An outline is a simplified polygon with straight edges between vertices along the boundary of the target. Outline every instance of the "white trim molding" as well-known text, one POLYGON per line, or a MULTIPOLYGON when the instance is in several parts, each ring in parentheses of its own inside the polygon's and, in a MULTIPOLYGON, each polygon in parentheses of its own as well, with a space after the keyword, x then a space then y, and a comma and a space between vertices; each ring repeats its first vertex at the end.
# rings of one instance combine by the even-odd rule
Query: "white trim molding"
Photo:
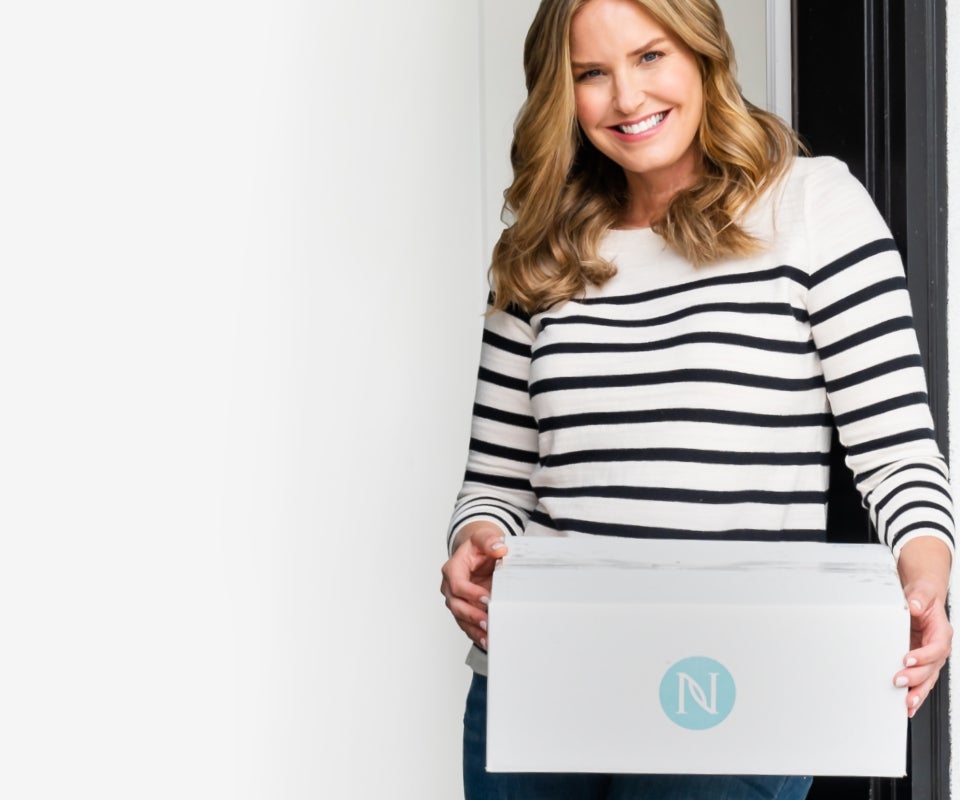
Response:
POLYGON ((790 0, 766 0, 767 35, 766 39, 767 55, 767 109, 771 111, 792 124, 793 116, 792 87, 792 19, 790 0))

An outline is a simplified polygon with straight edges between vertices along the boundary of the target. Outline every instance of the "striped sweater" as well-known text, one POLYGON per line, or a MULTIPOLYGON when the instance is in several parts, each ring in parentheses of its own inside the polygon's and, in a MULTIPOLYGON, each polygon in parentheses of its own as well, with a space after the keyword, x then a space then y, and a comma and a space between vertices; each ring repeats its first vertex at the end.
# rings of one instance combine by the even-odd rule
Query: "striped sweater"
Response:
POLYGON ((736 539, 817 539, 825 536, 831 426, 837 426, 855 480, 879 537, 896 553, 915 536, 935 536, 953 546, 952 504, 946 465, 936 446, 902 264, 892 237, 865 190, 841 162, 828 158, 798 158, 783 181, 766 193, 745 219, 746 228, 769 244, 761 254, 694 268, 649 229, 615 230, 606 235, 600 252, 617 266, 617 274, 601 287, 589 287, 583 296, 529 316, 516 310, 494 313, 486 318, 466 474, 448 533, 448 543, 463 524, 482 518, 496 523, 509 535, 600 535, 736 539))

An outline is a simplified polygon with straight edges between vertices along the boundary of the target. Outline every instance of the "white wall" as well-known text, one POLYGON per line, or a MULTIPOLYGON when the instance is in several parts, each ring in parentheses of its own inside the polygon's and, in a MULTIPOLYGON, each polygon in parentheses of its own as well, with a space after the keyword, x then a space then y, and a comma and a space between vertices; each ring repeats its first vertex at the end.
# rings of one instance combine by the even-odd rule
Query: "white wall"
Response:
POLYGON ((752 0, 719 0, 725 23, 733 38, 737 57, 738 77, 744 96, 752 102, 763 107, 767 106, 767 48, 766 44, 768 4, 752 0))
POLYGON ((438 590, 446 521, 462 472, 482 305, 477 4, 430 0, 306 4, 284 0, 172 0, 164 4, 38 0, 5 6, 0 34, 0 408, 0 796, 7 798, 250 798, 387 797, 448 800, 459 792, 459 721, 466 682, 465 640, 449 619, 438 590))

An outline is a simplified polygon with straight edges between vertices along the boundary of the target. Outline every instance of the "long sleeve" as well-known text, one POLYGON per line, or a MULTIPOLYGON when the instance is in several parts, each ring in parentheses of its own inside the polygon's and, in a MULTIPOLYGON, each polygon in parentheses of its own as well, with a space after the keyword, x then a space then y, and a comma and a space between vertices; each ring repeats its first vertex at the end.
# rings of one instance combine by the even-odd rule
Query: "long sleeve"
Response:
POLYGON ((902 263, 890 233, 866 191, 841 162, 823 158, 824 166, 808 174, 804 209, 811 264, 807 303, 813 338, 821 360, 830 406, 856 483, 880 540, 891 547, 896 556, 907 542, 918 536, 935 536, 953 547, 954 525, 947 467, 935 441, 924 376, 902 263))
POLYGON ((496 523, 508 535, 521 535, 537 500, 530 486, 530 475, 538 461, 538 431, 531 409, 528 385, 530 368, 532 333, 529 318, 517 309, 489 313, 485 322, 471 432, 470 446, 463 485, 458 496, 448 533, 448 550, 453 538, 464 524, 481 519, 496 523))

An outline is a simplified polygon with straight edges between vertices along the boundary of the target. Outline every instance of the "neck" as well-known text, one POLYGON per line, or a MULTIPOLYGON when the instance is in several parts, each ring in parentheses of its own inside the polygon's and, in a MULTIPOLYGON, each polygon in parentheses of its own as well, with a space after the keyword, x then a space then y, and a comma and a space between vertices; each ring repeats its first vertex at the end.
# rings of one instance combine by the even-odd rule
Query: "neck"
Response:
POLYGON ((624 217, 624 222, 632 227, 648 227, 654 222, 663 217, 670 203, 679 192, 693 184, 692 175, 691 178, 682 182, 655 184, 645 181, 639 183, 635 181, 628 181, 630 200, 629 208, 624 217))
POLYGON ((700 171, 696 164, 690 163, 685 170, 671 169, 661 173, 626 173, 627 182, 630 199, 629 209, 624 216, 623 223, 630 227, 648 227, 654 222, 663 217, 670 203, 679 192, 693 185, 696 181, 700 171))

